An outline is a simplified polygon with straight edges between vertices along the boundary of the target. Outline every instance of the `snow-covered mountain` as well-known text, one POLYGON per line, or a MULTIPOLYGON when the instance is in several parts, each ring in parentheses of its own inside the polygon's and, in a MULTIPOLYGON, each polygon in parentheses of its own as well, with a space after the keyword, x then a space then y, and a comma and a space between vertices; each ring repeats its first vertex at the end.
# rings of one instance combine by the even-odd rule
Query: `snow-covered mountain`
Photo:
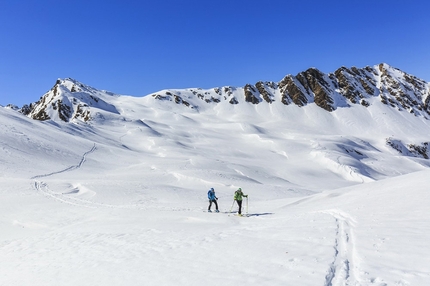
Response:
MULTIPOLYGON (((406 111, 418 116, 430 118, 430 84, 411 75, 385 64, 381 64, 376 66, 359 69, 354 67, 350 69, 343 67, 330 74, 325 74, 314 68, 309 69, 294 76, 288 75, 278 82, 258 82, 254 85, 248 84, 243 87, 220 87, 207 90, 196 88, 177 90, 164 90, 151 95, 155 99, 175 102, 197 110, 215 105, 232 104, 274 104, 305 106, 309 104, 314 104, 328 111, 333 111, 339 108, 344 108, 359 104, 365 107, 380 102, 401 111, 406 111)), ((41 97, 39 101, 23 107, 21 111, 34 119, 43 120, 58 118, 67 122, 74 119, 86 121, 91 120, 91 110, 101 109, 115 113, 119 113, 109 102, 109 98, 116 95, 105 91, 100 91, 71 79, 63 79, 57 81, 53 88, 41 97)))
MULTIPOLYGON (((421 125, 427 126, 430 115, 430 84, 384 63, 375 66, 359 69, 342 67, 333 73, 324 74, 313 67, 294 76, 289 75, 278 82, 259 82, 254 85, 248 84, 244 87, 223 87, 208 89, 195 88, 160 91, 142 98, 135 98, 93 88, 70 78, 57 80, 56 84, 36 102, 23 107, 18 111, 33 119, 72 122, 104 122, 109 119, 116 121, 140 121, 148 112, 141 109, 160 110, 169 113, 189 114, 201 122, 206 116, 224 121, 251 125, 268 122, 292 126, 300 134, 303 127, 308 127, 316 133, 321 133, 320 128, 329 129, 324 132, 333 135, 351 135, 352 148, 349 143, 342 143, 337 146, 353 163, 334 165, 351 166, 354 174, 356 166, 361 174, 365 155, 356 149, 363 149, 361 141, 369 144, 371 139, 362 138, 363 129, 372 128, 378 135, 385 134, 378 143, 395 149, 399 154, 412 157, 429 158, 428 147, 430 140, 421 125), (408 124, 414 124, 414 135, 403 136, 408 124), (317 122, 321 115, 334 123, 329 126, 317 122), (312 113, 300 111, 297 107, 316 110, 312 113), (348 123, 337 132, 336 125, 344 125, 348 123), (349 127, 353 124, 359 128, 355 130, 349 127), (410 115, 420 118, 414 120, 410 115), (420 135, 418 141, 415 132, 420 135), (252 119, 259 118, 255 123, 252 119), (324 114, 329 111, 334 114, 324 114), (299 118, 305 114, 305 118, 299 118)), ((376 178, 380 172, 365 172, 365 177, 376 178)), ((246 131, 251 134, 262 133, 254 127, 246 131)), ((195 133, 201 132, 197 127, 195 133)), ((161 134, 154 129, 155 134, 161 134)), ((366 171, 370 166, 366 164, 366 171)), ((178 131, 184 126, 180 125, 178 131)))
POLYGON ((164 90, 144 97, 124 96, 96 89, 72 79, 60 79, 39 101, 20 108, 0 108, 0 285, 242 285, 429 285, 430 248, 426 246, 430 236, 430 193, 427 189, 430 182, 428 145, 430 141, 429 84, 390 66, 383 64, 362 69, 341 68, 332 74, 324 74, 313 68, 294 76, 290 75, 278 82, 265 82, 233 88, 164 90), (243 205, 249 217, 237 217, 230 212, 238 209, 231 198, 239 186, 250 196, 243 205), (221 213, 207 213, 207 189, 215 188, 221 213))
POLYGON ((100 91, 96 89, 78 82, 78 81, 69 78, 67 79, 58 79, 55 85, 45 94, 41 97, 39 101, 23 107, 19 110, 24 114, 34 119, 41 120, 61 120, 67 122, 75 119, 78 120, 87 121, 91 119, 90 111, 99 109, 114 113, 119 113, 114 106, 102 99, 107 96, 114 96, 114 94, 104 91, 100 91))

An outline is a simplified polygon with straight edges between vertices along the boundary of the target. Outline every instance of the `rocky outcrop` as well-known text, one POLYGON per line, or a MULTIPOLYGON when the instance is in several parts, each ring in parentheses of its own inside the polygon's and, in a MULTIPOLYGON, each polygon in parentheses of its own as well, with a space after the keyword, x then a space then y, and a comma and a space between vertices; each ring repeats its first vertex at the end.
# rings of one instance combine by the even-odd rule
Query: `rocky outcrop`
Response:
POLYGON ((92 111, 96 112, 97 109, 105 110, 111 112, 118 113, 116 109, 113 105, 109 104, 102 99, 103 96, 111 96, 114 94, 95 89, 68 78, 63 80, 60 79, 56 81, 55 85, 36 102, 29 105, 24 105, 20 110, 20 112, 34 119, 42 121, 52 119, 58 119, 65 122, 69 122, 73 120, 80 120, 85 122, 92 119, 92 111))
POLYGON ((370 105, 366 98, 375 96, 378 91, 375 80, 372 76, 373 72, 369 67, 360 70, 354 67, 348 70, 346 67, 342 67, 335 71, 334 75, 335 81, 338 87, 339 93, 347 99, 354 104, 360 104, 366 107, 370 105))
POLYGON ((282 96, 281 102, 287 105, 292 102, 298 106, 303 106, 307 104, 308 100, 305 94, 302 90, 303 87, 290 75, 287 75, 279 84, 280 92, 282 96))
POLYGON ((253 104, 257 104, 261 102, 261 100, 259 96, 260 95, 257 89, 253 86, 249 84, 248 84, 244 87, 244 91, 245 101, 253 104))
POLYGON ((271 103, 275 101, 275 97, 273 93, 273 90, 276 90, 276 84, 273 82, 267 82, 265 83, 261 81, 259 82, 257 82, 255 86, 256 88, 263 98, 267 103, 271 103))
POLYGON ((385 64, 381 64, 377 66, 380 73, 380 80, 381 84, 379 88, 380 92, 381 101, 386 104, 391 106, 399 110, 405 110, 416 115, 425 114, 430 115, 430 111, 428 103, 429 99, 429 84, 413 76, 391 67, 385 64))
POLYGON ((314 101, 316 105, 328 111, 333 111, 335 108, 333 99, 330 95, 334 92, 331 88, 330 84, 326 80, 326 76, 317 69, 311 68, 304 72, 297 75, 298 80, 302 83, 309 95, 312 96, 313 94, 314 101))
POLYGON ((425 142, 418 144, 411 143, 407 144, 404 144, 401 140, 395 139, 390 137, 386 139, 386 144, 394 149, 403 155, 407 156, 418 157, 426 159, 429 159, 428 149, 429 145, 429 142, 425 142))

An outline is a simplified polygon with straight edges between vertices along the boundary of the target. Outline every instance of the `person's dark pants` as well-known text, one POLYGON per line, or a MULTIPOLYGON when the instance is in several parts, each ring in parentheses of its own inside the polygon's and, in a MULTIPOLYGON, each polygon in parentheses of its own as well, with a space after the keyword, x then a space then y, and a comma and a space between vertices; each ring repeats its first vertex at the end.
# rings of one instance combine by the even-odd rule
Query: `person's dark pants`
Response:
POLYGON ((215 203, 216 210, 218 210, 218 207, 217 200, 215 199, 211 200, 209 200, 209 205, 208 210, 210 210, 213 202, 214 203, 215 203))
POLYGON ((239 214, 241 214, 242 204, 242 200, 236 200, 237 203, 239 208, 238 213, 239 214))

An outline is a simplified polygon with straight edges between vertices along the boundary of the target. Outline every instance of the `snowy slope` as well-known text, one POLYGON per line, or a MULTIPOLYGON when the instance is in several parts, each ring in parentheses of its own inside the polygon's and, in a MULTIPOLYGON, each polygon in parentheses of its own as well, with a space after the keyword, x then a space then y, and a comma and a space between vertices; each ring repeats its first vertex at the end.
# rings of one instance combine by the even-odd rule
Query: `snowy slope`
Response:
MULTIPOLYGON (((430 237, 428 204, 429 160, 425 158, 430 127, 425 111, 413 111, 382 103, 380 95, 365 98, 367 106, 339 98, 330 112, 316 104, 283 104, 278 84, 264 83, 272 104, 265 100, 257 104, 246 101, 245 93, 252 87, 222 89, 226 97, 213 90, 168 90, 143 98, 119 95, 95 89, 70 79, 64 79, 43 97, 47 105, 33 104, 34 114, 47 114, 51 120, 38 121, 6 108, 0 108, 0 197, 0 285, 331 285, 429 285, 430 248, 425 245, 430 237), (240 186, 250 198, 244 205, 250 217, 238 217, 231 213, 233 192, 240 186), (221 213, 207 213, 206 191, 212 186, 216 191, 221 213), (59 101, 69 107, 60 109, 59 101)), ((425 103, 425 89, 429 85, 423 84, 421 101, 425 103)), ((379 91, 383 84, 374 82, 379 91)))

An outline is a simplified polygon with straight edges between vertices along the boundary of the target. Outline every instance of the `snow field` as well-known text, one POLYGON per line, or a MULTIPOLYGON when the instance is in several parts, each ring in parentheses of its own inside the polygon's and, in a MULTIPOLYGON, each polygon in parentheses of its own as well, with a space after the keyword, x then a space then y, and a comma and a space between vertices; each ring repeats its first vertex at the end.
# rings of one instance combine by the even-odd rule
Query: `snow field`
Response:
POLYGON ((113 98, 111 104, 122 110, 122 115, 102 114, 90 124, 37 123, 1 107, 0 142, 1 149, 0 182, 0 285, 330 285, 428 285, 430 280, 428 240, 430 233, 428 161, 424 159, 403 156, 385 145, 387 136, 424 143, 429 125, 421 119, 374 108, 353 110, 358 120, 341 108, 333 113, 324 113, 312 107, 283 109, 254 107, 206 110, 197 113, 135 105, 138 99, 113 98), (238 217, 230 213, 234 192, 239 186, 249 195, 249 217, 238 217), (215 187, 221 213, 207 213, 206 191, 211 187, 215 187), (271 112, 271 119, 264 119, 265 112, 271 112))

